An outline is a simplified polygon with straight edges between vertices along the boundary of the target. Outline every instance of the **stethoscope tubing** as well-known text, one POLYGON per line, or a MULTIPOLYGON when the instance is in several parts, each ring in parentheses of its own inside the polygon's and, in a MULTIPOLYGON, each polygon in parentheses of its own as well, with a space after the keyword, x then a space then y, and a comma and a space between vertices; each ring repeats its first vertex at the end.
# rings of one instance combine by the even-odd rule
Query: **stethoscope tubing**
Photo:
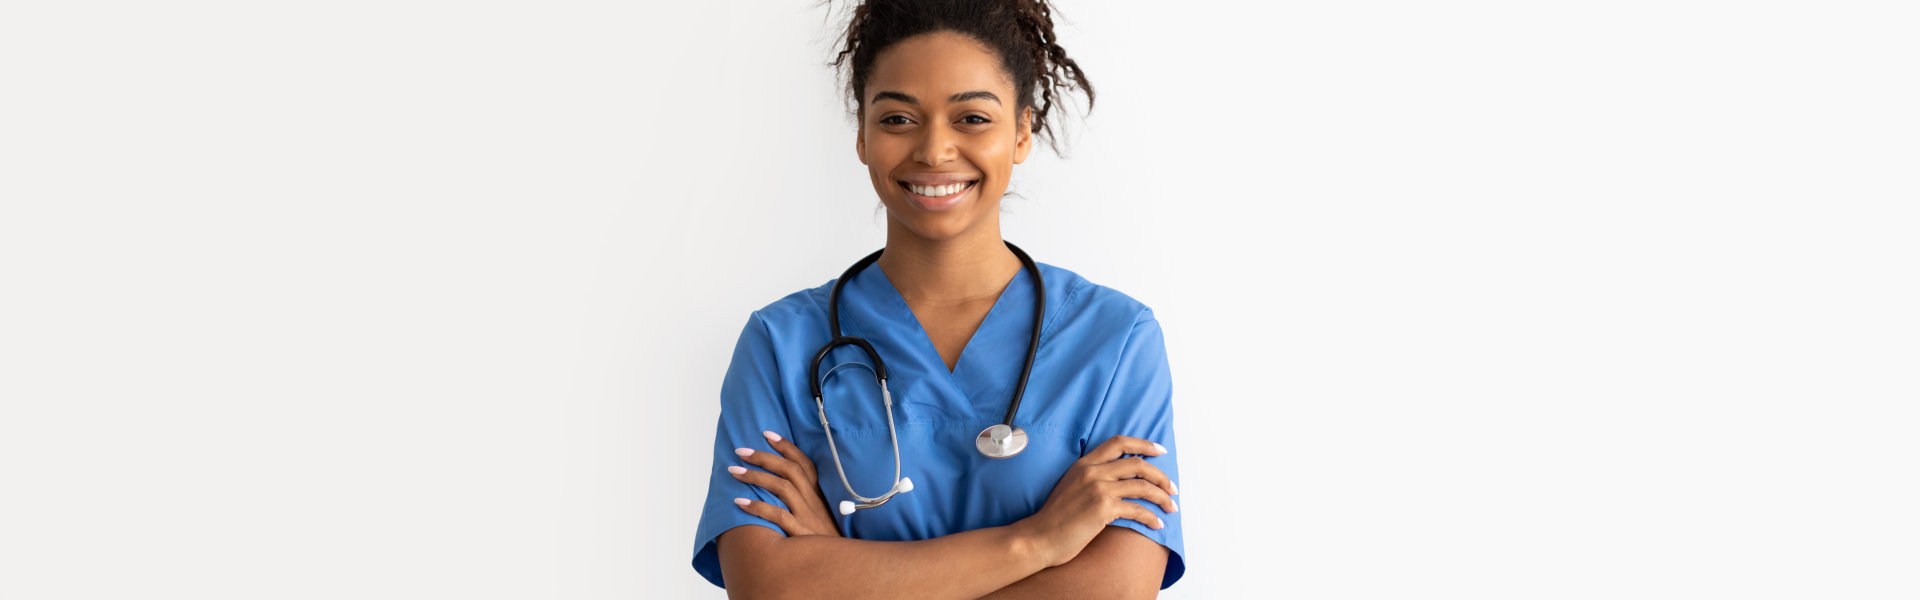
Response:
MULTIPOLYGON (((840 478, 848 493, 860 502, 852 508, 873 508, 885 503, 897 494, 912 489, 910 480, 904 483, 901 474, 902 466, 890 392, 884 363, 871 343, 861 337, 844 335, 839 323, 838 302, 842 289, 858 273, 878 260, 883 249, 866 256, 852 265, 835 283, 830 293, 828 309, 831 339, 817 351, 811 363, 809 382, 824 432, 840 478), (854 490, 847 475, 825 412, 820 366, 832 350, 845 345, 858 346, 873 364, 871 368, 881 389, 895 464, 894 485, 884 494, 877 497, 866 497, 854 490)), ((1016 256, 1034 280, 1036 303, 1028 349, 1015 390, 1002 424, 1006 428, 995 435, 995 444, 1005 438, 1007 431, 1019 431, 1013 425, 1037 354, 1045 312, 1045 291, 1044 280, 1035 262, 1022 250, 1010 242, 1003 242, 1016 256)), ((996 458, 1004 458, 1020 451, 1016 446, 1010 453, 989 455, 996 458)), ((843 503, 843 514, 851 513, 843 503)))
POLYGON ((1045 286, 1036 264, 1024 251, 1009 242, 1005 245, 1017 256, 1033 277, 1036 297, 1036 309, 1033 316, 1032 328, 1027 352, 1019 379, 1007 412, 1003 420, 1003 424, 1012 427, 1024 394, 1035 360, 1041 336, 1046 298, 1045 286))
MULTIPOLYGON (((836 282, 830 293, 828 311, 832 339, 817 352, 812 362, 809 381, 812 394, 819 399, 822 395, 819 367, 829 352, 842 345, 857 345, 873 360, 875 376, 882 381, 887 378, 884 363, 869 342, 860 337, 843 335, 837 309, 842 289, 857 274, 878 260, 883 253, 883 248, 865 256, 848 268, 836 282)), ((1043 279, 1035 262, 1020 248, 1009 242, 1003 242, 1016 256, 1033 277, 1037 304, 1032 321, 1032 332, 1020 376, 1002 424, 1011 427, 1017 415, 1037 354, 1044 319, 1046 292, 1043 279)))

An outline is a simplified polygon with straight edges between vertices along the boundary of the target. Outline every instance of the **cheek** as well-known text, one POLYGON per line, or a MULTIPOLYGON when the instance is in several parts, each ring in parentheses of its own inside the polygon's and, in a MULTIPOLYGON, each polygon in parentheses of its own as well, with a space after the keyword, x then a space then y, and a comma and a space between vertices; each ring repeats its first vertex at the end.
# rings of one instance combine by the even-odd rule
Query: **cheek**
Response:
POLYGON ((995 144, 990 146, 979 148, 969 157, 972 163, 985 174, 990 183, 988 189, 992 190, 1003 191, 1008 187, 1012 165, 1013 149, 1009 146, 995 144))
POLYGON ((897 144, 890 144, 883 140, 868 139, 865 146, 866 164, 871 179, 877 190, 885 195, 889 189, 898 187, 893 184, 891 175, 902 160, 902 153, 897 144))

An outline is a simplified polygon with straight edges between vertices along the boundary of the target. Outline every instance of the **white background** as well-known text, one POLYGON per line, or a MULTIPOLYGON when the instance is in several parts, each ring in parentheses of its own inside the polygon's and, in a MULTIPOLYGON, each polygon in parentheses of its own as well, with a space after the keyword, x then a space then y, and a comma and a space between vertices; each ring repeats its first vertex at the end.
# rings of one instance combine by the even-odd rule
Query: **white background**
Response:
MULTIPOLYGON (((1189 572, 1164 598, 1912 598, 1920 594, 1920 234, 1920 20, 1906 2, 1497 2, 1185 3, 1067 0, 1061 36, 1101 93, 1065 161, 1043 152, 1018 169, 1005 234, 1038 257, 1144 300, 1162 319, 1174 371, 1189 572)), ((722 597, 689 568, 722 374, 747 313, 791 291, 820 284, 883 241, 881 221, 826 59, 839 20, 807 2, 6 2, 0 24, 0 598, 565 598, 722 597)))

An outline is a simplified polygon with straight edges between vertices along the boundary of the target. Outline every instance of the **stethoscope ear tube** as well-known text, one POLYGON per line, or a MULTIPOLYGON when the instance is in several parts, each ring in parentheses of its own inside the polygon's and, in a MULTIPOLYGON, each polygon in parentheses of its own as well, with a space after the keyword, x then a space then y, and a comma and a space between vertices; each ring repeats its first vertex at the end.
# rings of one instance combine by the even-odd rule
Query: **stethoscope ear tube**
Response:
POLYGON ((884 381, 887 377, 884 363, 872 345, 864 339, 856 336, 839 336, 834 338, 820 349, 816 354, 811 363, 809 380, 813 396, 819 399, 822 395, 822 386, 820 366, 831 350, 844 345, 854 345, 860 347, 872 362, 872 370, 878 380, 884 381))
POLYGON ((879 382, 883 398, 893 450, 895 466, 894 484, 887 492, 877 497, 864 497, 852 488, 839 454, 836 442, 825 414, 823 396, 815 394, 817 410, 833 458, 844 487, 852 497, 860 501, 859 503, 842 502, 840 508, 843 515, 850 514, 856 508, 872 508, 882 505, 899 493, 910 492, 913 488, 912 480, 901 477, 901 461, 897 434, 893 417, 891 397, 885 379, 881 378, 879 382))

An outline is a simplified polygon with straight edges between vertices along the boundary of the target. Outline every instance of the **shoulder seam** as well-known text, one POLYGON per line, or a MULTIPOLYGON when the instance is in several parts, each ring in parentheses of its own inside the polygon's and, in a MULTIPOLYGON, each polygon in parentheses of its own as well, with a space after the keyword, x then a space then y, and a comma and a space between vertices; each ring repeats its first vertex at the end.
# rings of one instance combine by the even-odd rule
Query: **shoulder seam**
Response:
POLYGON ((1089 284, 1085 278, 1076 277, 1065 298, 1060 301, 1058 310, 1053 311, 1046 319, 1042 325, 1040 338, 1043 342, 1048 338, 1048 334, 1067 311, 1070 305, 1077 297, 1081 290, 1089 284))

